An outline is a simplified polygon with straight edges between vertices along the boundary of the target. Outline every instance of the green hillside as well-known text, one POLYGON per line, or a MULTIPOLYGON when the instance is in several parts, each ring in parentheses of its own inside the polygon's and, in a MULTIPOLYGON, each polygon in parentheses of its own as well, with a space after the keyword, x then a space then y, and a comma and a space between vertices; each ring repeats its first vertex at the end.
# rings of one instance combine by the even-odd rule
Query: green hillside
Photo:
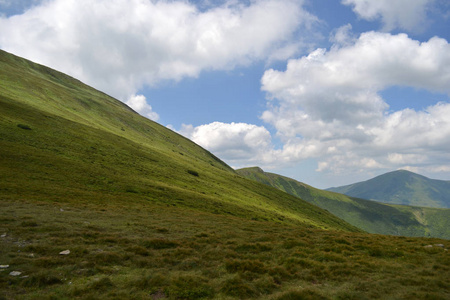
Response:
POLYGON ((331 188, 327 190, 349 195, 349 196, 373 200, 386 203, 407 205, 442 208, 450 208, 450 181, 439 180, 431 179, 421 175, 405 170, 399 170, 381 175, 366 181, 344 186, 331 188))
POLYGON ((130 201, 142 201, 181 206, 221 214, 233 215, 256 220, 269 220, 293 224, 305 223, 313 226, 343 230, 355 230, 351 226, 314 206, 261 185, 256 185, 240 177, 229 167, 215 156, 183 137, 156 123, 142 117, 120 102, 83 84, 72 78, 47 68, 1 52, 0 61, 0 93, 1 116, 0 122, 1 150, 0 179, 2 183, 0 196, 6 199, 27 199, 107 205, 113 199, 126 204, 130 201))
POLYGON ((248 178, 277 188, 327 210, 351 224, 368 232, 373 233, 410 236, 430 236, 450 239, 450 209, 445 209, 392 205, 384 204, 372 201, 351 197, 341 194, 328 191, 319 190, 298 181, 272 173, 267 173, 256 167, 237 170, 238 173, 248 178))
POLYGON ((450 296, 447 275, 450 269, 447 240, 432 238, 408 238, 367 234, 320 208, 269 186, 242 177, 212 154, 172 131, 138 115, 120 102, 61 73, 4 52, 0 50, 0 299, 309 299, 420 298, 445 299, 450 296))

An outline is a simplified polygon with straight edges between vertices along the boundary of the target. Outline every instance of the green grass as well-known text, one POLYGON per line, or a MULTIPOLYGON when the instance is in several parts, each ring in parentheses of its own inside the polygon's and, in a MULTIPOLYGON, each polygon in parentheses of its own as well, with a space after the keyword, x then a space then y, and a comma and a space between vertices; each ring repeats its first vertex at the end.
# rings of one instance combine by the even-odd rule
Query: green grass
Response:
POLYGON ((341 194, 317 189, 292 179, 271 173, 267 173, 256 167, 237 170, 238 173, 248 178, 277 188, 327 210, 340 218, 361 229, 371 233, 412 236, 436 237, 450 239, 450 209, 431 208, 407 206, 385 204, 367 200, 351 197, 341 194))
POLYGON ((369 235, 318 207, 271 187, 242 177, 212 154, 179 135, 135 113, 118 101, 63 74, 0 51, 0 236, 0 264, 10 266, 0 270, 0 298, 11 299, 238 299, 252 298, 277 299, 348 299, 381 298, 385 299, 448 298, 450 292, 448 286, 449 258, 446 249, 424 245, 445 244, 444 240, 369 235), (21 271, 21 276, 9 276, 10 271, 21 271), (70 255, 59 255, 63 250, 70 250, 70 255))
POLYGON ((2 201, 0 209, 0 232, 7 235, 1 239, 0 263, 11 265, 7 270, 0 272, 0 289, 6 299, 95 299, 104 298, 151 299, 151 295, 158 295, 173 299, 197 299, 201 298, 228 299, 256 298, 281 299, 316 299, 426 299, 446 299, 450 294, 448 279, 450 264, 448 251, 436 246, 429 248, 423 246, 449 243, 438 239, 410 238, 324 230, 262 221, 245 221, 237 217, 220 215, 164 205, 132 204, 127 207, 112 204, 105 208, 101 205, 65 205, 58 202, 2 201), (11 270, 23 272, 20 277, 8 276, 11 270), (59 255, 59 251, 71 250, 69 255, 59 255))
POLYGON ((121 103, 65 75, 0 51, 0 103, 1 109, 0 130, 0 178, 2 182, 0 196, 5 199, 29 199, 79 203, 101 203, 106 206, 109 201, 120 201, 125 206, 130 202, 150 201, 157 203, 243 217, 249 219, 291 223, 346 230, 357 229, 330 214, 314 206, 278 191, 242 178, 215 156, 183 137, 133 112, 121 103), (17 124, 26 124, 31 130, 20 128, 17 124))

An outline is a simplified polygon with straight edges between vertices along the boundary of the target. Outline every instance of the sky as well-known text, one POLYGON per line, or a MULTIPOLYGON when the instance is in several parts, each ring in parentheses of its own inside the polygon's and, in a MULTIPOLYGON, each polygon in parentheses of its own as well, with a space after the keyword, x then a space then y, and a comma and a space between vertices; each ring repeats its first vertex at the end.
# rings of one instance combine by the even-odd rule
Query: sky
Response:
POLYGON ((326 188, 362 181, 393 170, 405 169, 436 179, 450 180, 450 0, 440 0, 142 0, 0 0, 0 49, 62 71, 122 101, 139 113, 185 136, 210 151, 235 168, 258 166, 267 171, 290 177, 318 188, 326 188))

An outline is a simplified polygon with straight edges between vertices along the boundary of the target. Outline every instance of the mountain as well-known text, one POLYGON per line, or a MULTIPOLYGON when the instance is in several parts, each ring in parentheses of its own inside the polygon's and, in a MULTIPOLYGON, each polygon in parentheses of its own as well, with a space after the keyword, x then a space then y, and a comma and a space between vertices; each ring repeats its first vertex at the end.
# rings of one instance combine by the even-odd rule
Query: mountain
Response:
POLYGON ((372 299, 445 299, 449 296, 447 275, 449 270, 448 241, 435 238, 409 238, 367 234, 324 210, 272 187, 242 177, 218 158, 187 139, 139 115, 120 102, 64 74, 0 50, 0 290, 2 299, 372 299))
POLYGON ((320 190, 307 185, 290 178, 284 177, 280 175, 265 172, 257 167, 236 170, 238 173, 248 178, 277 188, 329 211, 338 217, 359 228, 371 233, 411 236, 432 236, 450 239, 450 209, 446 209, 391 205, 376 202, 352 197, 329 191, 320 190))
POLYGON ((192 208, 203 211, 232 215, 258 220, 271 220, 288 223, 305 223, 315 227, 345 230, 356 230, 348 224, 328 213, 310 204, 261 185, 257 186, 237 176, 233 169, 212 154, 178 134, 137 114, 121 102, 93 89, 70 77, 40 65, 1 52, 0 58, 1 78, 0 94, 1 117, 0 126, 1 146, 0 177, 2 184, 1 197, 9 199, 27 198, 45 198, 51 201, 77 201, 101 203, 112 197, 125 202, 130 198, 192 208))
POLYGON ((405 170, 398 170, 381 175, 366 181, 344 186, 329 188, 327 190, 345 194, 349 196, 373 200, 386 203, 441 208, 450 208, 450 181, 436 180, 405 170))

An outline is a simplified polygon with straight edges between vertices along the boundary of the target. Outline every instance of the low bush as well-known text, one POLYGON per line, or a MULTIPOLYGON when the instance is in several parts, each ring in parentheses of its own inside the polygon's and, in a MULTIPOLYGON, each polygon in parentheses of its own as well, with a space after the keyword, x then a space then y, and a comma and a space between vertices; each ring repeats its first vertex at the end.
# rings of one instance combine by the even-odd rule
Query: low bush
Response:
POLYGON ((198 177, 199 177, 199 173, 196 171, 192 170, 188 170, 187 172, 192 175, 198 177))
POLYGON ((18 127, 25 130, 31 130, 31 127, 27 125, 23 124, 18 124, 17 127, 18 127))

